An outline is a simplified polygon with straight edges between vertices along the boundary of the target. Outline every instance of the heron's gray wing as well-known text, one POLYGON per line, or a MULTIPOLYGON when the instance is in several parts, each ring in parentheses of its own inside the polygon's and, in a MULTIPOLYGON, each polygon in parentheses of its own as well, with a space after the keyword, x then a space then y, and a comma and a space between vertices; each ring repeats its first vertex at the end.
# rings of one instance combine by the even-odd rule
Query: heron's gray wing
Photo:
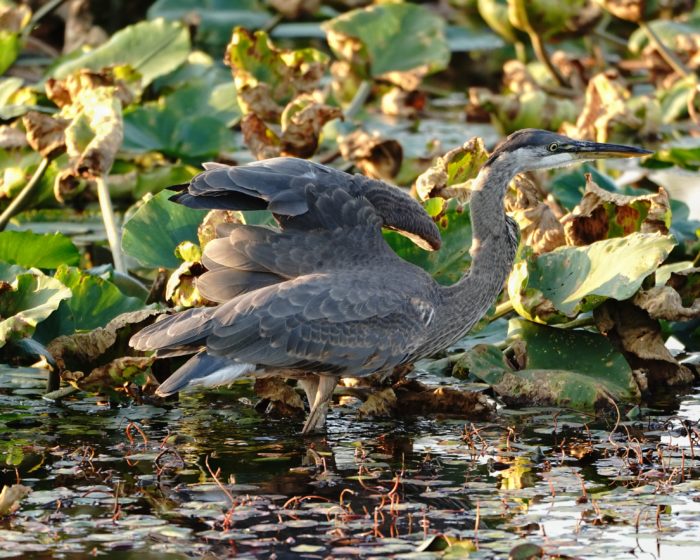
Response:
POLYGON ((210 333, 213 326, 211 320, 217 308, 209 307, 200 307, 186 310, 179 313, 167 316, 162 315, 156 322, 144 328, 132 336, 129 343, 134 349, 143 351, 158 350, 168 350, 162 355, 177 355, 195 352, 204 345, 206 338, 210 333))
POLYGON ((441 242, 439 231, 433 221, 425 212, 420 204, 399 188, 358 175, 353 176, 341 171, 309 161, 295 158, 273 158, 267 160, 234 167, 217 164, 207 164, 205 171, 193 178, 189 185, 179 185, 184 191, 173 196, 172 200, 194 208, 245 210, 269 209, 273 213, 283 229, 310 229, 343 227, 347 216, 339 213, 331 203, 322 207, 324 202, 331 202, 333 198, 319 198, 320 193, 344 192, 355 198, 365 198, 384 226, 401 232, 425 249, 438 249, 441 242))
POLYGON ((377 271, 364 274, 348 272, 344 275, 309 275, 249 293, 218 307, 211 320, 213 326, 207 339, 207 351, 212 354, 272 368, 289 368, 331 373, 361 375, 390 368, 404 361, 423 341, 427 327, 433 319, 434 311, 430 296, 420 289, 421 281, 413 282, 409 279, 398 280, 377 271))

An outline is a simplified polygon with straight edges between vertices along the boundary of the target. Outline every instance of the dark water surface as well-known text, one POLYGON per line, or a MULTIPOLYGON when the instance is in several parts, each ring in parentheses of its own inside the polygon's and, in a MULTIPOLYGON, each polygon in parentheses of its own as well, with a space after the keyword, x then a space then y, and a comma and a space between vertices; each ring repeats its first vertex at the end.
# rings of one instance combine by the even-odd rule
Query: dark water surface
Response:
POLYGON ((452 419, 360 420, 351 405, 336 406, 329 417, 328 436, 303 440, 298 434, 302 421, 263 418, 250 406, 255 399, 248 383, 223 391, 185 396, 171 406, 136 405, 110 408, 84 395, 57 405, 41 399, 44 375, 35 370, 0 370, 0 475, 3 484, 20 483, 33 488, 15 515, 0 520, 0 557, 82 558, 89 554, 113 558, 313 558, 361 556, 383 558, 507 558, 514 547, 527 543, 541 547, 546 554, 586 558, 700 558, 700 391, 622 417, 618 426, 616 414, 600 418, 560 409, 502 410, 487 423, 452 419))

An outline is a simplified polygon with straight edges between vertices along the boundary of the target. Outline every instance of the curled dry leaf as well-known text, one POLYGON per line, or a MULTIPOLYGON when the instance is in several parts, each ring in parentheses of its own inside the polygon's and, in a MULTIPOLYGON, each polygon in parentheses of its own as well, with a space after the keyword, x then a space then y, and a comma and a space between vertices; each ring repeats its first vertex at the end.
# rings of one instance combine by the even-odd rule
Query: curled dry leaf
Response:
POLYGON ((338 137, 338 146, 342 156, 347 160, 352 162, 365 174, 374 178, 388 180, 396 176, 400 170, 403 157, 403 148, 397 140, 383 138, 377 133, 368 133, 362 130, 357 130, 349 134, 338 137))
POLYGON ((144 385, 148 382, 155 356, 145 357, 124 356, 115 359, 103 365, 94 368, 86 375, 79 371, 69 372, 61 376, 64 380, 74 384, 86 391, 102 392, 106 389, 118 388, 130 383, 140 386, 144 385))
POLYGON ((429 169, 420 175, 416 181, 416 189, 419 199, 424 200, 438 196, 445 198, 456 197, 462 202, 466 202, 469 197, 469 189, 471 182, 477 175, 479 170, 489 155, 480 137, 473 137, 461 146, 449 151, 435 160, 429 169))
POLYGON ((358 409, 358 413, 362 416, 370 416, 377 417, 390 416, 396 410, 397 400, 396 394, 392 388, 386 388, 379 391, 373 391, 358 409))
POLYGON ((264 405, 266 413, 281 417, 299 416, 304 414, 304 404, 302 399, 295 389, 286 383, 285 379, 278 377, 259 377, 255 379, 254 388, 256 395, 262 399, 260 404, 264 405))
POLYGON ((233 224, 240 223, 237 212, 226 210, 212 210, 207 214, 198 228, 197 235, 200 247, 203 251, 209 241, 227 235, 226 228, 226 224, 233 224))
POLYGON ((31 488, 20 484, 15 484, 10 486, 3 485, 2 491, 0 493, 0 517, 10 515, 19 509, 20 501, 32 491, 31 488))
POLYGON ((425 108, 427 99, 425 93, 416 90, 408 91, 398 87, 395 87, 381 97, 381 111, 387 115, 408 118, 416 117, 425 108))
POLYGON ((646 290, 642 290, 636 294, 633 300, 634 304, 648 312, 653 319, 661 319, 671 321, 684 321, 697 318, 700 318, 700 299, 696 299, 689 307, 684 307, 680 294, 676 290, 669 286, 660 286, 646 290))
POLYGON ((241 129, 245 143, 258 160, 262 160, 279 156, 281 152, 280 140, 277 134, 265 124, 264 120, 253 113, 249 113, 243 117, 241 124, 241 129))
POLYGON ((127 105, 134 101, 134 94, 127 83, 117 76, 117 68, 106 68, 99 72, 86 69, 82 69, 61 80, 50 78, 45 82, 45 91, 48 98, 63 110, 61 115, 66 118, 73 118, 83 107, 80 97, 82 92, 86 90, 92 90, 102 87, 114 87, 115 95, 123 105, 127 105))
POLYGON ((506 211, 510 213, 519 225, 522 241, 537 255, 548 252, 566 244, 564 228, 555 215, 551 208, 544 200, 544 193, 538 189, 535 183, 526 176, 518 174, 512 183, 514 187, 507 192, 505 203, 506 211))
POLYGON ((166 285, 165 292, 165 298, 175 306, 194 307, 205 305, 211 303, 202 296, 197 287, 196 279, 205 272, 205 268, 199 262, 185 261, 172 273, 166 285))
POLYGON ((76 375, 72 377, 82 379, 84 371, 90 371, 94 366, 124 355, 130 351, 128 344, 129 337, 141 328, 161 311, 156 309, 145 309, 122 314, 114 318, 105 326, 86 333, 79 333, 54 339, 48 346, 48 350, 54 358, 62 377, 76 371, 76 375))
POLYGON ((0 125, 0 149, 8 150, 13 149, 26 147, 28 145, 27 136, 23 131, 13 126, 7 125, 0 125))
POLYGON ((68 126, 70 121, 59 117, 53 117, 46 114, 32 111, 23 116, 22 122, 26 130, 26 137, 27 141, 31 147, 42 155, 42 157, 52 159, 62 154, 66 149, 65 131, 68 126))
POLYGON ((489 416, 495 409, 495 403, 488 398, 484 393, 476 391, 462 390, 449 387, 429 387, 416 380, 407 380, 400 383, 394 388, 397 400, 396 410, 398 414, 422 415, 435 414, 476 418, 483 418, 489 416))
POLYGON ((580 202, 563 220, 568 244, 581 246, 605 239, 624 236, 634 232, 667 234, 671 219, 670 201, 667 193, 661 186, 658 192, 639 196, 628 196, 610 192, 598 186, 592 179, 591 175, 587 173, 585 193, 580 202))
POLYGON ((281 137, 281 155, 305 158, 311 157, 317 149, 320 135, 323 126, 328 122, 337 118, 342 118, 342 109, 316 102, 311 95, 300 95, 287 105, 281 117, 282 132, 281 137))
POLYGON ((583 110, 575 113, 579 115, 575 125, 565 124, 562 128, 564 133, 575 138, 586 138, 602 142, 608 141, 618 126, 629 129, 636 130, 640 129, 644 123, 633 113, 628 104, 630 94, 616 70, 610 70, 598 74, 589 81, 586 91, 583 110))
POLYGON ((594 316, 598 329, 609 338, 614 345, 622 351, 632 368, 646 374, 649 387, 653 390, 670 386, 687 385, 693 382, 693 374, 687 367, 681 364, 674 358, 666 347, 659 322, 651 317, 647 311, 639 307, 632 301, 620 301, 608 300, 594 310, 594 316))

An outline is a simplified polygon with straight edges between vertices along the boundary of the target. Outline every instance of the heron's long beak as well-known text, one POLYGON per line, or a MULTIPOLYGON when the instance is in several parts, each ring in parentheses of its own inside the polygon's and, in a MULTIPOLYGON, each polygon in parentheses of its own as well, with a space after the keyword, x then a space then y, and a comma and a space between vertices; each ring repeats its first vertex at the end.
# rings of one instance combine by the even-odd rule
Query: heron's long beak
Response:
POLYGON ((623 145, 604 143, 600 143, 585 141, 577 141, 569 147, 569 151, 576 157, 582 159, 592 159, 640 157, 654 153, 645 149, 623 145))

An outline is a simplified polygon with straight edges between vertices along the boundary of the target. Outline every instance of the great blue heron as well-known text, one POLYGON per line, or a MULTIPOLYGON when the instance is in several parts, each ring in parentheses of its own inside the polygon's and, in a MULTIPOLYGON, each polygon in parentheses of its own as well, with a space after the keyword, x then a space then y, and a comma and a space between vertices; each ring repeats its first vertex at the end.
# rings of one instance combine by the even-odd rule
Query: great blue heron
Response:
POLYGON ((339 377, 391 372, 395 367, 435 353, 462 337, 486 312, 497 297, 512 266, 518 242, 518 226, 504 213, 503 198, 510 180, 519 172, 566 166, 575 162, 612 157, 637 157, 652 153, 635 147, 580 141, 546 131, 526 128, 511 135, 491 154, 473 183, 470 204, 472 229, 471 266, 467 274, 451 286, 440 286, 425 271, 399 258, 383 240, 382 226, 398 230, 428 250, 440 247, 439 231, 420 205, 401 190, 385 183, 295 158, 278 158, 235 167, 211 163, 172 199, 189 207, 243 210, 270 209, 279 224, 279 231, 260 226, 231 224, 205 247, 202 261, 208 270, 197 281, 202 296, 220 305, 186 310, 146 327, 130 340, 137 350, 157 350, 159 356, 195 354, 156 391, 164 397, 192 385, 212 386, 226 384, 245 374, 274 374, 298 378, 309 399, 310 412, 302 433, 323 428, 329 402, 339 377))

